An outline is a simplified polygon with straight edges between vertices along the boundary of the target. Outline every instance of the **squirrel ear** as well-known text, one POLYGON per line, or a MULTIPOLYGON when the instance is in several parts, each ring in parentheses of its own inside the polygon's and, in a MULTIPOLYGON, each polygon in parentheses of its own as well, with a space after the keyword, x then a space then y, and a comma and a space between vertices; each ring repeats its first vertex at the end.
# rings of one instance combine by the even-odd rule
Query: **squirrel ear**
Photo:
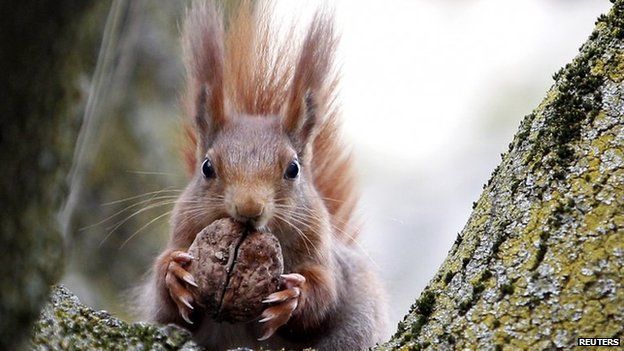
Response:
POLYGON ((215 135, 225 122, 225 119, 223 103, 223 94, 210 88, 205 83, 199 91, 195 121, 199 141, 198 146, 202 149, 200 150, 203 154, 208 149, 213 140, 215 135))
POLYGON ((317 103, 314 95, 311 91, 307 91, 303 99, 295 106, 290 106, 287 114, 283 122, 283 126, 285 131, 291 140, 298 154, 302 154, 305 152, 306 146, 310 143, 318 119, 317 103))

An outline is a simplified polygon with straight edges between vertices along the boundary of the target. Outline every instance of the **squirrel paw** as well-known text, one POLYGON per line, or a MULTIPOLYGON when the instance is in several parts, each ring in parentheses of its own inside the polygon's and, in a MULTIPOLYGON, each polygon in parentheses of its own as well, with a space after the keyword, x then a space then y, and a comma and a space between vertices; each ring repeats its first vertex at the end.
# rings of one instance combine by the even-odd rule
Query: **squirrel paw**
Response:
POLYGON ((305 281, 305 277, 296 273, 281 275, 283 289, 268 296, 263 302, 264 303, 273 305, 264 310, 259 321, 263 326, 264 334, 257 340, 262 341, 267 339, 273 335, 277 329, 288 322, 292 314, 298 306, 301 293, 301 288, 305 281))
POLYGON ((168 290, 170 296, 178 308, 179 313, 183 320, 189 324, 193 324, 193 323, 189 316, 191 311, 193 310, 193 297, 186 287, 186 285, 197 287, 194 277, 189 272, 184 269, 184 266, 188 265, 194 258, 186 252, 180 251, 174 251, 169 255, 165 279, 165 284, 168 290))

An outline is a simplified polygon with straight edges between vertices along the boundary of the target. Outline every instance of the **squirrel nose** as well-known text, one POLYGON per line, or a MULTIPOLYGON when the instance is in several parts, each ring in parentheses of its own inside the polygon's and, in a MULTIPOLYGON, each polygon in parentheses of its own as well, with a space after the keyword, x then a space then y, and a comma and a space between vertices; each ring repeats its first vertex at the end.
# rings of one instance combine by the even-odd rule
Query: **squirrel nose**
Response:
POLYGON ((238 216, 247 221, 256 220, 263 214, 264 208, 263 203, 259 202, 252 199, 248 199, 241 203, 235 205, 235 209, 238 216))

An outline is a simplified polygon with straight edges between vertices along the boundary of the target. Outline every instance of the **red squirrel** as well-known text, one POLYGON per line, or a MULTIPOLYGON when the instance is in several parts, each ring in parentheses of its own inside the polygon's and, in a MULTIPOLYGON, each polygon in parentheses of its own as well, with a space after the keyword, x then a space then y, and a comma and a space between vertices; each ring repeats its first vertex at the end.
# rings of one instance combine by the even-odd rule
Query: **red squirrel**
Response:
POLYGON ((387 334, 387 309, 383 291, 366 255, 356 242, 358 230, 354 222, 354 209, 358 199, 351 156, 340 139, 336 95, 338 76, 333 64, 337 40, 331 14, 323 10, 318 10, 300 38, 292 27, 281 38, 271 23, 271 5, 244 1, 234 10, 226 11, 213 1, 196 1, 187 12, 182 38, 187 79, 183 102, 188 121, 187 126, 188 146, 185 156, 191 179, 175 206, 171 221, 171 236, 166 249, 156 260, 140 302, 149 320, 160 323, 174 323, 190 330, 197 342, 211 350, 222 350, 238 347, 258 347, 300 349, 311 347, 321 350, 357 350, 369 348, 382 341, 387 334), (212 221, 227 217, 275 234, 283 249, 284 267, 281 290, 266 297, 267 307, 257 321, 245 324, 218 323, 205 316, 197 315, 190 287, 197 283, 185 267, 193 258, 186 252, 197 234, 212 221))

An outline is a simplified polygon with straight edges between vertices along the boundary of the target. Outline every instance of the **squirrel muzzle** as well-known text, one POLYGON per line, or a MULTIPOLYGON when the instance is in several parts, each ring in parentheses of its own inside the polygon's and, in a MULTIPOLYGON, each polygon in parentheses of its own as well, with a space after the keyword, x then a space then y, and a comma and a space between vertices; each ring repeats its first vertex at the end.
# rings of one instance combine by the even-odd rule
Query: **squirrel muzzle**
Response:
POLYGON ((232 196, 226 196, 227 210, 228 214, 234 219, 242 223, 249 224, 256 228, 260 228, 266 226, 272 215, 272 208, 271 201, 264 191, 257 189, 250 189, 246 187, 229 192, 232 196))

